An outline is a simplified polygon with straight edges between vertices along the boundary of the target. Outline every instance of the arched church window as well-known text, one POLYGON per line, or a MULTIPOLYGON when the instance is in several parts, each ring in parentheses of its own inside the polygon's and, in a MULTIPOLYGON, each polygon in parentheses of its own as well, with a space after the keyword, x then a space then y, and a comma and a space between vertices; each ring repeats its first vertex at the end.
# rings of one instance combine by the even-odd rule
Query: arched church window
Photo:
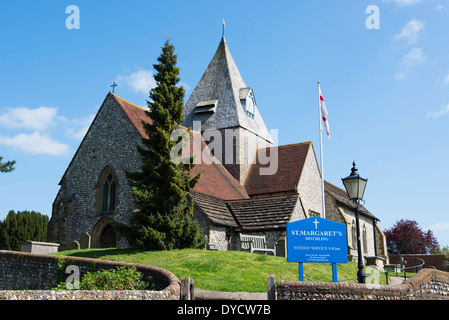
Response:
POLYGON ((365 254, 368 252, 368 248, 367 235, 366 227, 364 224, 363 229, 363 250, 365 254))
POLYGON ((118 184, 117 182, 117 178, 112 168, 108 166, 103 171, 99 178, 97 186, 97 199, 96 211, 98 215, 111 214, 116 213, 117 207, 117 188, 118 184))
POLYGON ((351 234, 352 232, 352 247, 355 248, 356 248, 356 242, 357 238, 356 233, 356 226, 354 220, 352 223, 351 234))

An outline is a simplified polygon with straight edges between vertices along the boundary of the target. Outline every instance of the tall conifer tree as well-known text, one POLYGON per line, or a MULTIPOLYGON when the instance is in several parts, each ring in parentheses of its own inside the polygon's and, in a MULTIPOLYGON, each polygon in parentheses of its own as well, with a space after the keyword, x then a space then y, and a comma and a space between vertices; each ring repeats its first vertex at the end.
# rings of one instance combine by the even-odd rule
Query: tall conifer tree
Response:
POLYGON ((200 176, 191 177, 190 171, 194 166, 192 157, 188 164, 182 163, 177 164, 171 161, 170 154, 172 148, 179 142, 170 140, 171 133, 175 130, 180 128, 179 124, 183 122, 184 100, 185 91, 183 87, 177 85, 180 80, 180 69, 176 67, 177 56, 174 52, 174 46, 167 40, 158 59, 158 64, 152 65, 157 72, 154 76, 156 87, 150 90, 150 99, 147 103, 149 110, 145 113, 152 119, 152 123, 143 122, 143 126, 148 137, 142 139, 143 146, 137 146, 142 161, 141 172, 127 172, 127 177, 132 190, 137 209, 133 214, 128 225, 120 225, 119 230, 128 240, 133 247, 148 250, 166 250, 191 247, 204 247, 204 238, 197 222, 193 218, 193 200, 189 202, 188 195, 189 190, 195 186, 200 176))

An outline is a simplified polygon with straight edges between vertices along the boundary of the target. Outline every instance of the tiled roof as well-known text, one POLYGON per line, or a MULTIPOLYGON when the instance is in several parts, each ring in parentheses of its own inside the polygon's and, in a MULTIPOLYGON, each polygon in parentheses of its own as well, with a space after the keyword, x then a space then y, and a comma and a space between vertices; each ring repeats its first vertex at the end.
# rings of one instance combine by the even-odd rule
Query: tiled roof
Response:
POLYGON ((129 119, 134 125, 138 131, 141 135, 143 137, 147 138, 147 136, 141 122, 143 120, 149 123, 152 123, 152 119, 147 116, 144 109, 133 104, 127 101, 112 93, 109 93, 112 95, 123 110, 129 119))
MULTIPOLYGON (((324 185, 325 191, 332 196, 335 200, 349 208, 354 208, 354 204, 352 200, 350 199, 349 198, 346 191, 328 182, 329 181, 324 181, 324 185)), ((359 210, 360 214, 364 215, 375 220, 380 220, 367 210, 364 206, 360 205, 359 210)))
MULTIPOLYGON (((208 195, 227 200, 250 198, 243 187, 237 180, 235 180, 232 176, 225 168, 222 164, 218 163, 207 164, 203 161, 200 161, 191 171, 193 177, 201 171, 201 177, 193 190, 208 195)), ((145 110, 126 101, 116 95, 112 94, 120 106, 134 125, 143 138, 147 138, 148 137, 145 132, 141 121, 151 122, 152 120, 146 115, 145 110)), ((190 150, 194 150, 193 144, 194 142, 194 138, 201 142, 201 153, 204 154, 203 150, 208 147, 199 133, 193 131, 189 131, 190 137, 190 150)))
POLYGON ((284 229, 289 221, 298 200, 298 196, 288 196, 250 199, 229 201, 225 201, 221 199, 193 191, 190 194, 199 208, 209 219, 214 224, 236 228, 237 231, 249 232, 284 229))
POLYGON ((211 221, 213 223, 217 225, 227 226, 237 228, 238 226, 236 222, 228 208, 225 201, 219 198, 218 198, 200 193, 191 190, 190 195, 194 200, 197 205, 200 209, 211 221))
POLYGON ((299 197, 295 196, 271 197, 227 202, 230 209, 240 225, 242 231, 259 231, 284 229, 289 221, 299 197))
POLYGON ((267 156, 276 151, 278 152, 278 169, 276 173, 272 175, 261 175, 259 170, 264 167, 268 167, 270 164, 264 165, 260 164, 258 157, 255 164, 254 163, 251 167, 245 182, 245 189, 250 196, 264 194, 270 194, 282 192, 297 192, 297 188, 308 152, 313 142, 309 142, 287 145, 265 148, 260 151, 265 152, 267 156))

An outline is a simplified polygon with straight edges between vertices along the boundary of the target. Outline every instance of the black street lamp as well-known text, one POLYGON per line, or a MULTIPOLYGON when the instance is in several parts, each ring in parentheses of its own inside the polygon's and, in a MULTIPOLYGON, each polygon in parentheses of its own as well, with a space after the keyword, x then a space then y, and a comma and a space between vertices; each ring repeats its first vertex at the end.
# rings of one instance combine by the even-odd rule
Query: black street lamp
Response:
POLYGON ((353 166, 351 170, 351 174, 347 177, 341 179, 344 185, 347 193, 350 199, 354 201, 355 205, 356 230, 357 238, 358 265, 357 279, 359 283, 365 283, 366 274, 363 269, 364 266, 362 253, 361 246, 360 231, 359 226, 359 208, 360 202, 363 198, 367 180, 359 176, 357 168, 355 166, 355 162, 353 162, 353 166))

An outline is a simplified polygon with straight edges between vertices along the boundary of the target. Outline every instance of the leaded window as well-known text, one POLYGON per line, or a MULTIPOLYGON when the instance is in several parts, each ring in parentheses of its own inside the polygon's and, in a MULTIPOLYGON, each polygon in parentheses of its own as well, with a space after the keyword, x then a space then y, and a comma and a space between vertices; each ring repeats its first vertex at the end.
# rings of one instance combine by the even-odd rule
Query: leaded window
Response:
POLYGON ((117 178, 112 168, 108 166, 103 171, 99 178, 97 186, 97 201, 96 210, 97 214, 101 215, 110 214, 116 213, 117 199, 117 178))

